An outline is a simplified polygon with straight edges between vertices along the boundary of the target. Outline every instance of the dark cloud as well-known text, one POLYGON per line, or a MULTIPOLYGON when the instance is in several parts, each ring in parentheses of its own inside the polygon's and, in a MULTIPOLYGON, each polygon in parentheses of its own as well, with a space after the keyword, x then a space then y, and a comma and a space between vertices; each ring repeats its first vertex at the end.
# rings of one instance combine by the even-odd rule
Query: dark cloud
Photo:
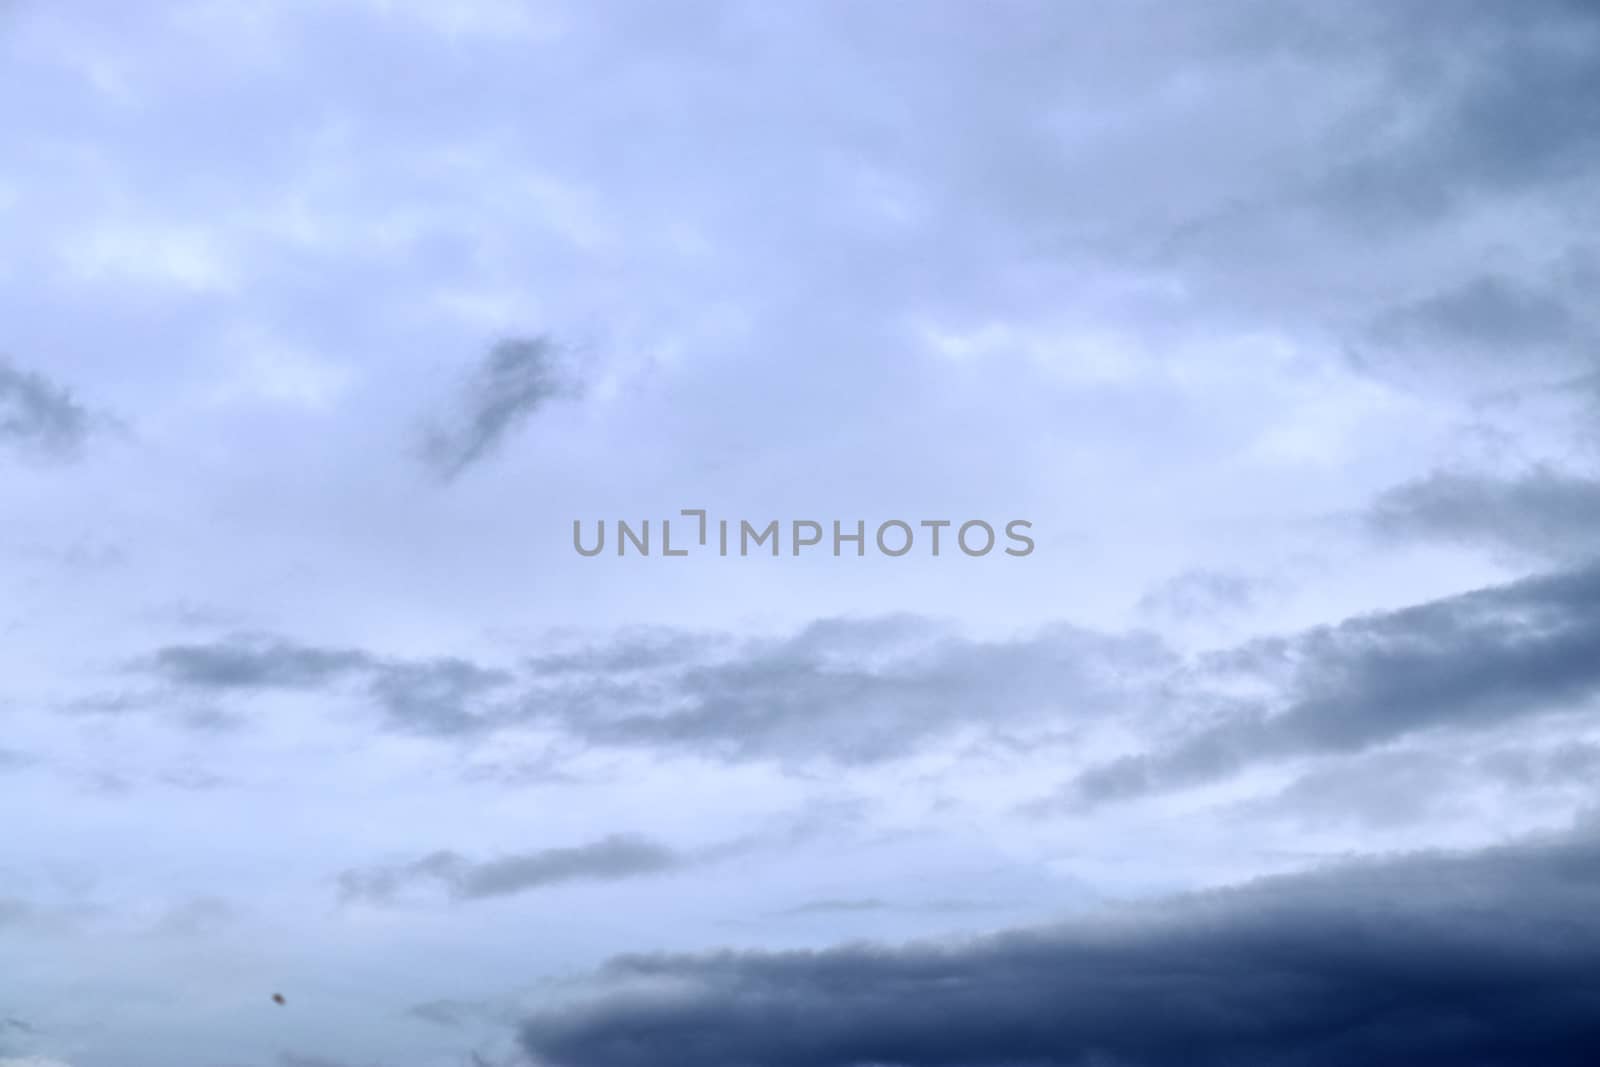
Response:
POLYGON ((617 881, 676 870, 691 865, 695 860, 646 838, 629 835, 613 835, 585 845, 526 852, 475 863, 452 851, 436 852, 407 864, 346 871, 338 878, 343 898, 373 903, 389 903, 406 890, 416 887, 444 888, 454 899, 471 900, 507 896, 553 885, 581 881, 617 881))
POLYGON ((22 456, 51 459, 72 459, 79 455, 93 428, 93 420, 89 412, 76 401, 69 391, 36 373, 20 369, 0 356, 0 446, 22 456))
POLYGON ((494 345, 460 392, 457 411, 427 431, 423 444, 422 457, 440 478, 449 482, 492 453, 527 420, 554 399, 579 395, 580 383, 560 361, 561 352, 549 337, 505 339, 494 345))
POLYGON ((890 948, 855 946, 816 952, 630 956, 608 965, 598 998, 537 1013, 521 1028, 525 1051, 547 1067, 990 1067, 1211 1067, 1383 1067, 1589 1064, 1600 1039, 1600 912, 1591 905, 1600 888, 1600 848, 1589 835, 1463 855, 1426 855, 1343 867, 1119 911, 1073 924, 960 943, 890 948))
POLYGON ((1440 472, 1385 492, 1375 503, 1367 518, 1374 531, 1385 537, 1447 541, 1554 560, 1585 558, 1597 554, 1596 530, 1600 530, 1600 480, 1564 473, 1548 468, 1538 468, 1516 477, 1503 478, 1465 473, 1440 472))
POLYGON ((1069 790, 1069 802, 1091 803, 1202 783, 1231 774, 1256 761, 1297 756, 1361 751, 1426 729, 1483 727, 1577 706, 1600 690, 1600 566, 1588 566, 1436 601, 1390 613, 1362 616, 1285 639, 1258 642, 1225 656, 1226 669, 1287 681, 1273 708, 1244 707, 1155 753, 1130 756, 1085 772, 1069 790))

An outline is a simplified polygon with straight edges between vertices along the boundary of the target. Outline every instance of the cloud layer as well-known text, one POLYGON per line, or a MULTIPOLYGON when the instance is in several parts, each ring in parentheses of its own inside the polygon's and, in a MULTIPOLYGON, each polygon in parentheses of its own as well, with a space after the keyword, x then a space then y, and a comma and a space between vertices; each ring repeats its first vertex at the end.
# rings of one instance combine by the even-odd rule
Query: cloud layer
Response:
POLYGON ((537 1062, 553 1066, 849 1067, 869 1063, 911 1067, 1228 1065, 1400 1065, 1584 1064, 1600 1034, 1593 961, 1600 952, 1600 926, 1587 903, 1600 887, 1600 850, 1588 833, 1570 840, 1504 848, 1468 856, 1421 856, 1264 882, 1068 925, 943 946, 848 947, 819 952, 626 957, 612 962, 601 977, 617 991, 535 1015, 523 1025, 522 1043, 537 1062))

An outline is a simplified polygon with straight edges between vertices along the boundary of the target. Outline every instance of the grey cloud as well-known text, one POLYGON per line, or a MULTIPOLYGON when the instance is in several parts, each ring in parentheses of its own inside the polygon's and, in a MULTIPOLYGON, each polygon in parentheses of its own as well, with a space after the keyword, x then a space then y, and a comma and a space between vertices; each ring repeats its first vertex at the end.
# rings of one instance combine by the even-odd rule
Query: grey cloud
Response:
MULTIPOLYGON (((453 657, 413 660, 387 659, 362 650, 308 645, 273 636, 237 635, 212 642, 166 646, 138 663, 134 667, 184 691, 221 695, 285 689, 317 690, 360 681, 394 727, 418 733, 441 735, 472 733, 495 725, 478 706, 481 699, 513 681, 513 675, 453 657)), ((231 725, 233 719, 211 708, 189 724, 199 729, 231 725)), ((118 711, 151 703, 121 695, 83 709, 105 708, 118 711)))
POLYGON ((439 1026, 455 1028, 463 1026, 467 1021, 488 1014, 487 1006, 478 1002, 447 1000, 436 1000, 413 1005, 406 1010, 406 1016, 439 1026))
POLYGON ((405 661, 363 651, 310 647, 273 639, 176 646, 160 650, 142 664, 172 683, 208 691, 339 684, 353 677, 363 678, 391 728, 438 737, 468 737, 527 726, 552 727, 583 743, 603 746, 687 750, 728 759, 827 759, 861 764, 895 758, 963 724, 985 720, 1010 729, 1060 716, 1107 715, 1146 697, 1149 684, 1176 665, 1176 656, 1151 634, 1109 635, 1059 624, 1009 641, 971 641, 923 618, 819 619, 788 635, 763 639, 625 630, 612 643, 533 657, 524 675, 450 658, 405 661))
POLYGON ((1463 798, 1466 786, 1478 782, 1466 761, 1429 750, 1364 753, 1315 765, 1283 790, 1248 805, 1265 815, 1286 818, 1321 828, 1342 824, 1381 829, 1419 823, 1423 818, 1463 798))
POLYGON ((527 852, 476 862, 450 851, 436 852, 407 864, 346 871, 338 878, 343 899, 387 904, 412 887, 444 888, 456 900, 474 900, 507 896, 553 885, 583 881, 616 881, 666 872, 690 866, 696 860, 648 839, 630 835, 613 835, 585 845, 527 852))
POLYGON ((870 620, 823 620, 785 637, 741 643, 735 653, 620 679, 599 675, 537 690, 526 712, 556 720, 573 735, 596 744, 686 749, 730 759, 803 759, 821 757, 842 762, 867 763, 895 758, 959 725, 983 721, 1005 730, 1064 716, 1095 716, 1126 709, 1146 695, 1145 685, 1175 664, 1173 654, 1151 635, 1107 635, 1062 625, 1010 640, 976 641, 954 636, 923 620, 893 618, 870 620))
MULTIPOLYGON (((359 1067, 349 1061, 328 1059, 320 1056, 286 1052, 281 1054, 278 1059, 279 1067, 359 1067)), ((367 1064, 360 1067, 368 1067, 367 1064)), ((376 1064, 369 1067, 377 1067, 376 1064)))
POLYGON ((1490 775, 1515 786, 1526 788, 1551 785, 1586 784, 1600 781, 1600 745, 1579 741, 1569 741, 1550 748, 1529 750, 1509 749, 1484 754, 1479 760, 1479 767, 1490 775))
POLYGON ((410 731, 439 736, 469 734, 494 727, 497 723, 493 710, 483 706, 484 699, 512 683, 514 677, 510 672, 483 667, 458 658, 445 657, 427 661, 386 663, 373 675, 370 691, 384 709, 391 723, 410 731))
POLYGON ((354 650, 318 648, 266 637, 238 636, 220 642, 169 646, 159 650, 144 667, 167 681, 185 687, 209 690, 240 690, 319 687, 373 666, 367 654, 354 650))
POLYGON ((1358 370, 1425 388, 1476 389, 1594 366, 1593 323, 1583 321, 1587 287, 1571 264, 1592 258, 1596 234, 1587 191, 1600 175, 1600 141, 1590 100, 1600 93, 1600 20, 1592 4, 1554 0, 1511 8, 1481 3, 1402 2, 1343 5, 1335 16, 1311 4, 1234 6, 1240 63, 1280 57, 1320 76, 1307 81, 1311 137, 1287 148, 1283 170, 1235 174, 1227 196, 1202 204, 1172 226, 1158 259, 1182 271, 1222 314, 1255 323, 1268 315, 1284 328, 1306 328, 1350 347, 1358 370), (1519 213, 1516 227, 1495 226, 1486 241, 1476 223, 1519 213), (1319 97, 1332 86, 1367 88, 1319 97))
POLYGON ((1600 91, 1600 78, 1591 59, 1600 43, 1600 24, 1591 5, 1562 1, 1535 4, 1516 14, 1493 5, 1460 5, 1447 8, 1425 3, 1393 4, 1392 20, 1381 31, 1396 65, 1413 44, 1433 53, 1440 65, 1394 70, 1396 84, 1430 88, 1422 98, 1433 105, 1425 119, 1395 136, 1382 155, 1375 153, 1338 171, 1329 186, 1344 208, 1364 207, 1367 219, 1431 213, 1450 207, 1461 198, 1489 192, 1512 192, 1538 184, 1560 182, 1594 170, 1600 159, 1592 110, 1584 103, 1600 91), (1444 47, 1457 57, 1471 56, 1471 75, 1445 64, 1444 47))
POLYGON ((1067 792, 1068 802, 1093 803, 1208 782, 1240 770, 1255 761, 1364 750, 1425 729, 1480 727, 1572 708, 1600 691, 1600 565, 1527 579, 1386 614, 1362 616, 1290 638, 1254 643, 1227 656, 1228 668, 1288 679, 1281 712, 1246 706, 1225 719, 1153 753, 1129 756, 1084 772, 1067 792))
POLYGON ((914 617, 819 621, 783 637, 720 642, 655 640, 641 656, 634 637, 541 663, 524 675, 451 659, 399 661, 364 652, 306 649, 282 643, 249 648, 189 646, 152 657, 174 679, 205 687, 334 683, 359 670, 390 728, 437 737, 470 737, 537 726, 582 744, 743 760, 877 762, 903 757, 965 725, 981 722, 1002 735, 1081 724, 1113 714, 1141 715, 1151 732, 1163 719, 1180 729, 1174 740, 1084 772, 1065 793, 1067 803, 1097 802, 1212 781, 1262 759, 1361 751, 1422 730, 1484 726, 1570 707, 1600 687, 1600 570, 1590 566, 1244 646, 1187 666, 1152 636, 1107 635, 1060 625, 1004 641, 974 641, 914 617), (1237 677, 1248 679, 1265 695, 1247 702, 1210 693, 1209 685, 1237 677))
POLYGON ((994 910, 998 904, 989 901, 952 899, 895 902, 877 898, 836 898, 811 901, 773 913, 780 917, 832 916, 846 914, 871 914, 894 911, 938 913, 951 914, 994 910))
POLYGON ((528 419, 554 399, 576 396, 581 389, 577 380, 560 359, 561 352, 549 337, 505 339, 495 344, 462 389, 456 412, 428 430, 423 441, 423 458, 441 479, 449 482, 494 452, 528 419))
POLYGON ((53 459, 72 459, 79 455, 93 428, 93 420, 89 412, 77 402, 69 391, 35 372, 26 371, 0 356, 0 446, 24 456, 53 459))
POLYGON ((687 632, 665 627, 629 627, 619 631, 606 643, 529 657, 528 666, 538 676, 555 676, 588 673, 623 673, 669 667, 698 659, 726 644, 725 636, 687 632))
POLYGON ((1390 538, 1450 541, 1554 560, 1594 557, 1600 547, 1600 480, 1540 467, 1516 477, 1503 478, 1465 473, 1439 472, 1388 491, 1376 501, 1367 518, 1375 533, 1390 538))
POLYGON ((853 899, 831 899, 814 901, 792 907, 777 913, 782 916, 803 916, 848 913, 877 912, 891 909, 891 904, 879 898, 855 898, 853 899))
POLYGON ((1290 1067, 1543 1064, 1559 1067, 1587 1064, 1600 1038, 1599 918, 1591 902, 1600 888, 1600 848, 1588 834, 1461 855, 1424 855, 1358 864, 1113 912, 1094 920, 959 943, 889 947, 853 946, 818 952, 727 952, 688 956, 629 956, 608 965, 597 998, 536 1013, 522 1027, 523 1047, 541 1065, 572 1067, 861 1067, 979 1067, 1124 1065, 1128 1067, 1290 1067))
POLYGON ((1371 327, 1371 339, 1380 344, 1439 348, 1440 358, 1459 362, 1463 357, 1502 358, 1510 351, 1569 344, 1588 336, 1587 325, 1564 295, 1529 287, 1526 283, 1495 276, 1481 276, 1447 290, 1382 313, 1371 327))

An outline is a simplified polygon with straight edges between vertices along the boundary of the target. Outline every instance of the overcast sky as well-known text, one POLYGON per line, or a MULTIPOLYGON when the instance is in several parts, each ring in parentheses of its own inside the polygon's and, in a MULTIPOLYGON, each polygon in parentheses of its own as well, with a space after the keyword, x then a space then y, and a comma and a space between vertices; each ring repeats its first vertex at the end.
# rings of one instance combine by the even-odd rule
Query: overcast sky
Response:
POLYGON ((1588 0, 655 3, 536 0, 0 0, 0 1067, 935 1067, 1587 1063, 1600 1042, 1600 561, 1600 8, 1588 0), (780 522, 780 554, 718 555, 716 521, 780 522), (1000 534, 985 556, 952 547, 957 527, 981 519, 1000 534), (653 526, 652 553, 616 555, 616 520, 653 526), (913 551, 887 556, 872 532, 893 519, 912 527, 913 551), (832 523, 866 528, 865 554, 831 552, 832 523), (613 540, 593 558, 573 548, 603 519, 613 540), (790 550, 796 521, 820 524, 821 548, 790 550), (1026 521, 1033 551, 1007 555, 1012 521, 1026 521))

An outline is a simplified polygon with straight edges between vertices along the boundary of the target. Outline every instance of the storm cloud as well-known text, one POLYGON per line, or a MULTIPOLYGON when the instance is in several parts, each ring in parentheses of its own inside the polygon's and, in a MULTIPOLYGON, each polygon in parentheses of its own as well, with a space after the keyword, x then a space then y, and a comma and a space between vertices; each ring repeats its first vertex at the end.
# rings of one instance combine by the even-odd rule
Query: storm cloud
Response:
POLYGON ((816 952, 724 952, 682 956, 630 956, 613 961, 598 978, 603 992, 591 1001, 536 1013, 522 1028, 523 1045, 536 1062, 554 1067, 860 1067, 1119 1066, 1288 1067, 1541 1064, 1586 1065, 1600 1036, 1600 919, 1590 905, 1600 886, 1600 847, 1588 832, 1570 838, 1457 855, 1437 854, 1359 863, 1116 911, 1060 926, 971 941, 901 947, 855 946, 816 952))

